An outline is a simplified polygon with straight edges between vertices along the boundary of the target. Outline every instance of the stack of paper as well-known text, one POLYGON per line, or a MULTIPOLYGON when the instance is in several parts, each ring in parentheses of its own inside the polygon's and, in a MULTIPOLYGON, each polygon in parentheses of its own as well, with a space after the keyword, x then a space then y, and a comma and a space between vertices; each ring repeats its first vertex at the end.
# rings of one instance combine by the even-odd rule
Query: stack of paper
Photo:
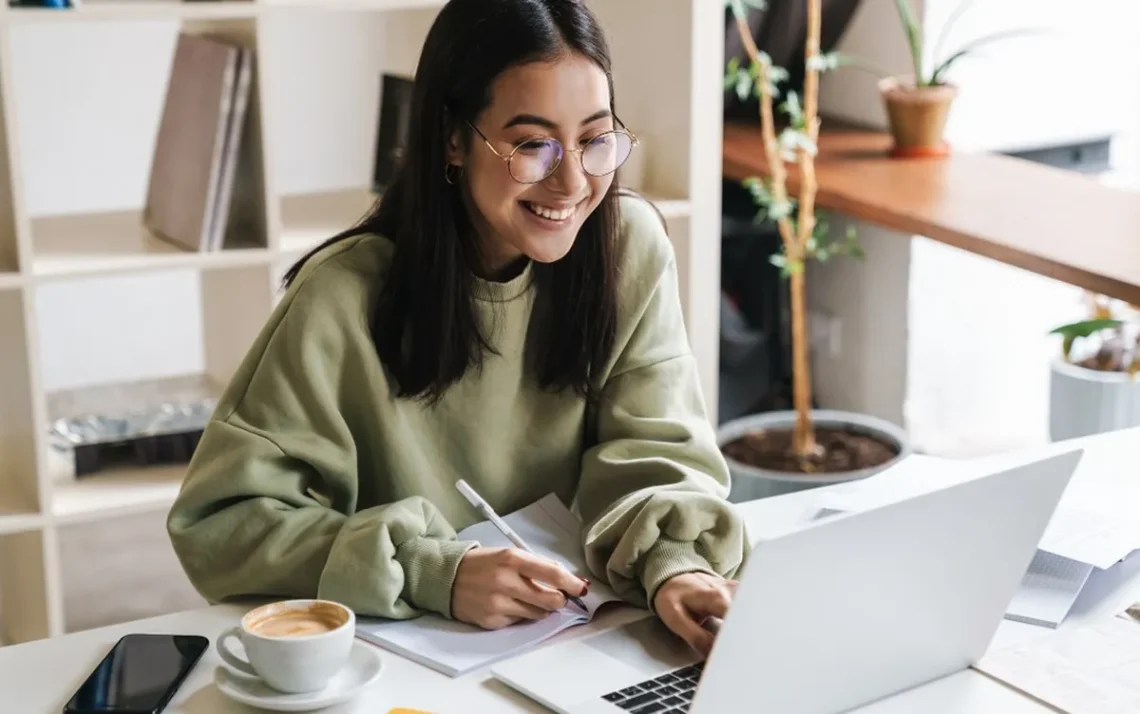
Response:
POLYGON ((1065 629, 1031 642, 989 652, 973 667, 1069 714, 1133 714, 1140 711, 1140 622, 1128 614, 1134 607, 1121 613, 1083 626, 1065 629))
MULTIPOLYGON (((1096 571, 1109 569, 1140 547, 1140 520, 1128 512, 1130 502, 1111 495, 1108 482, 1113 476, 1095 470, 1120 466, 1082 461, 1043 536, 1036 554, 1006 614, 1007 619, 1055 628, 1063 622, 1089 579, 1096 571)), ((925 456, 913 456, 872 477, 822 491, 812 507, 828 512, 859 511, 912 497, 985 475, 1040 456, 1033 454, 999 459, 951 460, 925 456)))

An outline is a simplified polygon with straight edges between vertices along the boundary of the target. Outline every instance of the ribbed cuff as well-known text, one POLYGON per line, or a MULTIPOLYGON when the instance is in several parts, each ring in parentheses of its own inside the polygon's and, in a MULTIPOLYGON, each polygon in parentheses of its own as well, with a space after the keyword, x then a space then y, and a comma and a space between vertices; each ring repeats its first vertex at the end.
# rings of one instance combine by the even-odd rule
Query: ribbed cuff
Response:
POLYGON ((653 604, 657 591, 662 584, 674 576, 691 572, 703 572, 713 575, 717 574, 712 568, 707 560, 698 553, 694 543, 690 541, 678 541, 662 537, 647 551, 642 569, 642 581, 648 600, 647 605, 651 612, 655 612, 653 604))
POLYGON ((432 611, 451 619, 451 600, 452 588, 458 566, 464 555, 477 544, 472 542, 420 537, 408 541, 399 546, 396 552, 396 559, 402 567, 405 575, 404 598, 418 608, 432 611))

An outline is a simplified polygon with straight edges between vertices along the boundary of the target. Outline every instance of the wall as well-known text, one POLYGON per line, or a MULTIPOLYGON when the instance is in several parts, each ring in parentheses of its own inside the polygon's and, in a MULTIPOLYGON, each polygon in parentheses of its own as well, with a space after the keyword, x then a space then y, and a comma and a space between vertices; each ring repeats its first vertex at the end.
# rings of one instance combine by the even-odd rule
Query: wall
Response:
MULTIPOLYGON (((854 222, 866 258, 860 262, 842 257, 826 264, 812 264, 809 269, 809 299, 813 320, 812 332, 818 336, 813 354, 815 393, 821 406, 867 413, 903 425, 907 374, 907 345, 909 337, 909 307, 907 295, 910 278, 911 246, 910 237, 866 223, 854 222)), ((897 18, 893 0, 863 0, 837 48, 841 53, 862 57, 894 72, 905 73, 909 66, 909 52, 897 18)), ((845 68, 825 74, 821 84, 820 108, 825 116, 885 129, 886 119, 877 88, 877 77, 860 69, 845 68)), ((831 217, 835 231, 846 231, 847 221, 839 215, 831 217)), ((912 4, 921 18, 922 2, 912 4)))
MULTIPOLYGON (((819 340, 814 353, 817 393, 822 405, 868 412, 906 425, 917 448, 946 455, 982 453, 1045 440, 1048 362, 1057 349, 1045 332, 1079 312, 1079 290, 927 240, 857 224, 868 258, 860 264, 845 260, 814 268, 810 284, 819 340), (839 333, 827 338, 829 321, 839 333)), ((1121 35, 1136 24, 1138 8, 1124 0, 1098 0, 1080 5, 1060 0, 990 0, 972 3, 943 48, 989 33, 1027 25, 1048 30, 1045 34, 992 45, 978 58, 962 63, 954 78, 963 84, 947 132, 957 150, 1017 148, 1098 136, 1122 128, 1140 133, 1140 74, 1122 52, 1130 45, 1121 35)), ((909 54, 892 0, 864 0, 838 49, 873 60, 892 72, 909 71, 909 54)), ((887 126, 872 74, 847 68, 826 75, 820 103, 825 114, 877 127, 887 126)), ((925 23, 928 47, 933 45, 960 0, 925 0, 913 4, 925 23)), ((1140 166, 1138 143, 1125 133, 1114 150, 1121 170, 1108 180, 1126 182, 1128 164, 1140 166)))
MULTIPOLYGON (((913 439, 930 452, 952 455, 975 455, 1047 442, 1049 361, 1058 354, 1059 344, 1046 333, 1064 321, 1082 316, 1081 290, 1058 282, 917 237, 912 250, 907 422, 913 439)), ((946 133, 958 150, 981 149, 1003 150, 1124 133, 1116 148, 1117 173, 1103 180, 1123 184, 1139 168, 1135 155, 1127 156, 1128 132, 1140 131, 1140 73, 1127 50, 1140 10, 1129 0, 1094 0, 1077 5, 1066 0, 1005 0, 975 3, 956 25, 946 50, 969 38, 1020 27, 1045 28, 1045 33, 991 46, 982 56, 961 63, 952 78, 962 86, 946 133)), ((935 39, 958 0, 927 0, 927 37, 935 39)))
MULTIPOLYGON (((28 25, 13 28, 14 77, 29 208, 32 217, 141 207, 177 29, 173 22, 28 25)), ((269 83, 278 190, 285 194, 368 185, 380 74, 388 53, 394 55, 394 69, 413 70, 406 46, 417 16, 401 18, 403 32, 386 48, 383 16, 371 13, 275 19, 261 61, 278 69, 269 83), (313 49, 304 54, 295 50, 299 45, 313 49)), ((55 390, 141 377, 149 378, 198 372, 203 369, 198 275, 187 270, 157 274, 127 275, 49 284, 36 290, 44 389, 55 390)))

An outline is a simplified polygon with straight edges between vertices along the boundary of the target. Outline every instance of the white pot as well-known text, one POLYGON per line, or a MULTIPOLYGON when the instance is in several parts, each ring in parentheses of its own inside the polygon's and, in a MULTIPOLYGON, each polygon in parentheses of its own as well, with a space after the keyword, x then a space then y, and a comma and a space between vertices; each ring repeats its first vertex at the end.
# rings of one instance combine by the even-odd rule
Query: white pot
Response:
MULTIPOLYGON (((816 427, 839 427, 872 435, 894 445, 897 454, 895 458, 879 466, 850 472, 810 474, 770 471, 739 462, 727 457, 732 479, 729 501, 737 503, 864 478, 886 469, 911 453, 912 449, 904 430, 891 422, 863 414, 834 410, 814 410, 811 416, 816 427)), ((722 446, 744 434, 764 429, 792 429, 795 421, 795 411, 780 411, 747 415, 721 425, 717 433, 718 445, 722 446)))
POLYGON ((1058 441, 1107 432, 1140 425, 1140 375, 1134 380, 1125 373, 1092 370, 1057 359, 1051 365, 1049 430, 1051 440, 1058 441))

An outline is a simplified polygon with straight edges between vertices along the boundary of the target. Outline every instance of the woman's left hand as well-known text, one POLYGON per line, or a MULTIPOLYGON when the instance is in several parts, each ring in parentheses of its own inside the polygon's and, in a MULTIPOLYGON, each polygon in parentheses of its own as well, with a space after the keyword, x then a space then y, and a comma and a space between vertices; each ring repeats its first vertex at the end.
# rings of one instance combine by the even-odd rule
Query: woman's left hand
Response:
POLYGON ((654 599, 654 609, 665 625, 684 640, 703 657, 708 655, 714 640, 714 633, 702 626, 706 619, 712 617, 724 619, 736 590, 737 582, 703 572, 693 572, 674 576, 659 587, 654 599))

